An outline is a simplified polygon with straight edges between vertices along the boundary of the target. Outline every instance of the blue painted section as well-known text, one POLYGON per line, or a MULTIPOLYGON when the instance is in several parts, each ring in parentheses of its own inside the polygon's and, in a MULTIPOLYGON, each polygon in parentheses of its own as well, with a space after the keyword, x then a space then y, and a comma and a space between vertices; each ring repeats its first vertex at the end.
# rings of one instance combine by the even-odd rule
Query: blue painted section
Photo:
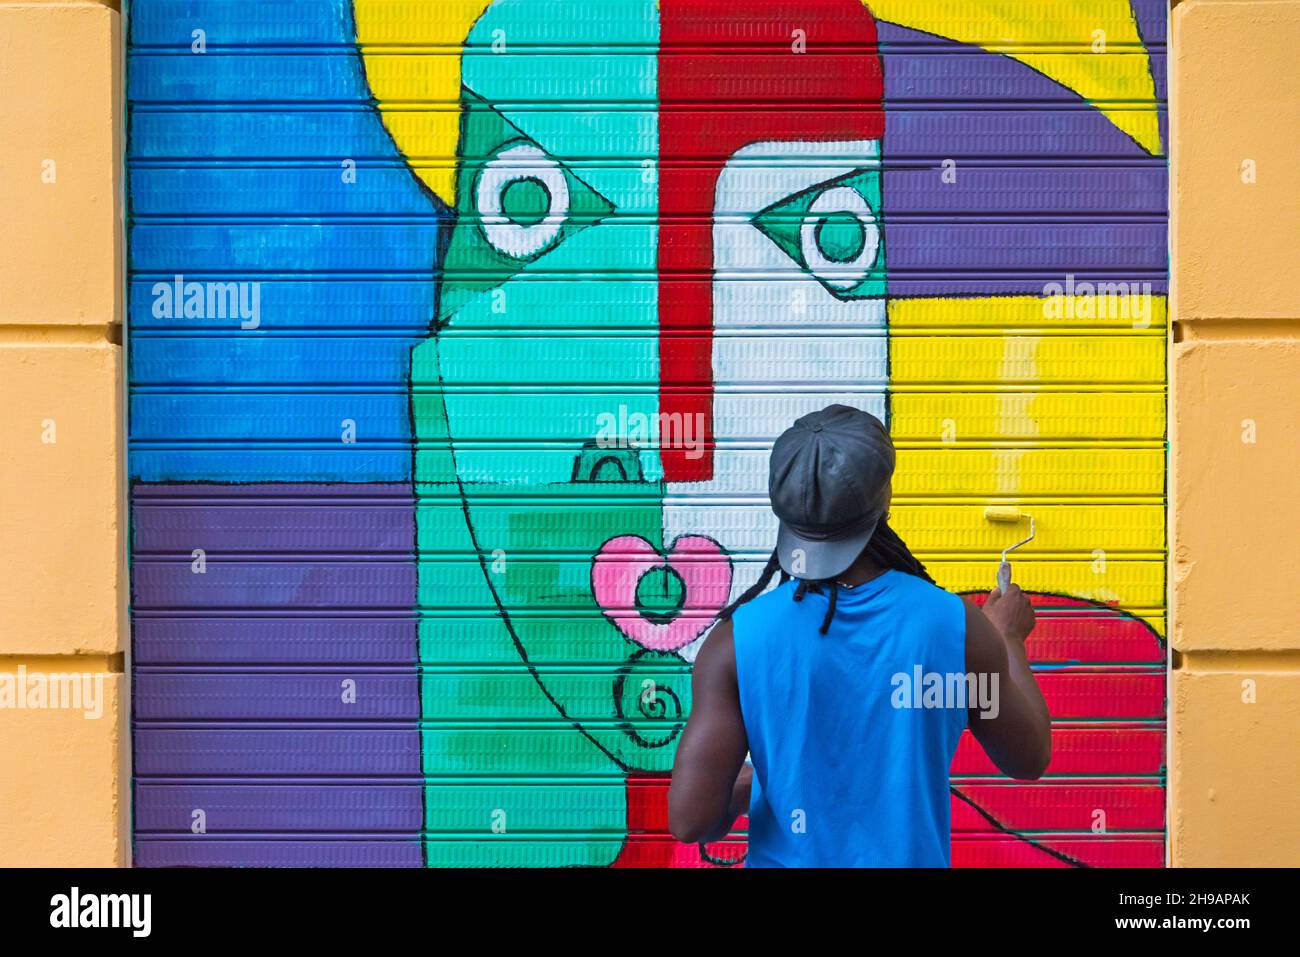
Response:
MULTIPOLYGON (((407 336, 412 340, 426 338, 433 317, 435 288, 433 277, 374 278, 357 279, 260 276, 260 333, 294 330, 316 335, 337 329, 407 336)), ((174 273, 155 273, 146 277, 137 273, 129 288, 129 311, 132 334, 180 330, 225 335, 239 329, 240 321, 205 318, 162 318, 154 316, 156 284, 174 284, 174 273)), ((217 277, 201 273, 184 275, 185 280, 201 281, 217 277)))
POLYGON ((354 35, 350 0, 291 0, 287 2, 240 2, 236 0, 131 0, 129 14, 129 41, 134 47, 159 45, 190 49, 193 29, 204 29, 209 50, 229 45, 270 44, 334 44, 351 42, 354 35))
POLYGON ((133 217, 140 219, 158 216, 175 216, 182 210, 186 216, 283 216, 290 217, 395 215, 409 217, 444 218, 444 206, 414 186, 415 178, 408 168, 397 160, 386 166, 356 164, 355 181, 342 188, 343 178, 349 171, 340 160, 306 164, 209 167, 133 165, 128 173, 133 217))
POLYGON ((286 385, 315 386, 344 382, 362 386, 392 386, 406 381, 410 362, 410 339, 373 336, 362 337, 266 337, 244 336, 186 337, 135 337, 130 354, 130 379, 135 386, 263 386, 286 385))
POLYGON ((373 108, 356 49, 347 0, 264 5, 194 0, 137 0, 130 11, 132 48, 167 46, 131 59, 127 92, 131 99, 129 156, 131 381, 130 476, 143 481, 402 481, 410 477, 409 410, 405 394, 411 345, 427 336, 435 300, 439 242, 451 215, 406 167, 373 108), (178 274, 189 283, 242 283, 246 306, 257 283, 257 316, 167 307, 178 274), (228 105, 242 101, 307 97, 305 108, 286 112, 241 111, 228 105), (203 394, 174 391, 181 384, 244 387, 300 384, 298 391, 259 395, 222 388, 203 394), (344 419, 356 421, 357 444, 341 443, 344 419), (194 29, 203 29, 208 53, 189 51, 194 29), (287 46, 279 55, 247 56, 247 47, 287 46), (210 112, 184 103, 225 101, 210 112), (271 162, 251 167, 243 160, 261 156, 271 162), (357 393, 357 387, 384 390, 384 395, 357 393), (348 110, 324 106, 348 101, 348 110))
MULTIPOLYGON (((363 449, 371 442, 394 443, 407 441, 409 433, 405 420, 409 401, 402 391, 382 396, 360 393, 282 393, 260 394, 224 388, 208 392, 135 392, 130 399, 133 442, 233 443, 268 444, 291 442, 311 442, 321 445, 340 443, 345 421, 355 422, 356 446, 363 449)), ((356 447, 344 446, 344 452, 356 447)))

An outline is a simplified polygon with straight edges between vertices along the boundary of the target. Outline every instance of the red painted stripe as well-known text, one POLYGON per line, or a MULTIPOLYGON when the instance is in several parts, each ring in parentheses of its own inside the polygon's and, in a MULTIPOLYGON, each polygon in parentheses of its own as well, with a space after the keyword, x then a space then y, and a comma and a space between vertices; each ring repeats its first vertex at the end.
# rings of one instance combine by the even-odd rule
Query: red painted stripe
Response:
MULTIPOLYGON (((1163 836, 1156 835, 1137 838, 1125 838, 1033 839, 1038 843, 1092 867, 1128 867, 1157 868, 1163 866, 1164 850, 1163 836)), ((1011 836, 997 838, 954 838, 952 845, 952 867, 1066 867, 1070 865, 1028 842, 1011 836)))
MULTIPOLYGON (((975 808, 972 802, 1003 826, 1019 830, 1089 832, 1096 820, 1095 811, 1105 811, 1104 826, 1110 831, 1150 831, 1164 828, 1164 790, 1160 785, 1143 783, 1109 783, 1045 782, 1041 783, 960 783, 956 786, 968 801, 955 795, 951 797, 952 829, 954 833, 999 833, 999 829, 975 808)), ((627 782, 628 828, 630 835, 668 835, 667 801, 669 778, 633 778, 627 782)), ((731 829, 738 835, 748 832, 748 816, 742 815, 731 829)))
MULTIPOLYGON (((1047 770, 1047 774, 1131 776, 1159 774, 1164 763, 1164 730, 1162 726, 1145 726, 1089 724, 1054 726, 1052 734, 1053 759, 1047 770)), ((967 730, 962 736, 949 772, 953 775, 1001 776, 999 772, 967 730)))
POLYGON ((1036 677, 1052 717, 1057 720, 1101 718, 1114 720, 1123 719, 1163 718, 1165 709, 1165 678, 1163 673, 1131 673, 1092 671, 1088 672, 1039 672, 1036 677))
MULTIPOLYGON (((1128 837, 1034 838, 1033 842, 1012 836, 954 838, 951 848, 952 867, 1069 867, 1070 863, 1049 853, 1048 848, 1091 867, 1124 867, 1157 868, 1164 866, 1164 840, 1162 834, 1128 837)), ((712 860, 705 859, 697 847, 679 843, 667 837, 629 837, 613 867, 685 868, 718 866, 717 861, 739 861, 747 849, 745 841, 730 839, 707 845, 705 851, 712 860)))
MULTIPOLYGON (((1025 646, 1030 659, 1034 663, 1108 662, 1164 664, 1166 656, 1164 646, 1157 632, 1145 621, 1113 608, 1086 600, 1062 596, 1030 593, 1029 598, 1037 613, 1036 627, 1025 646)), ((965 593, 976 604, 982 606, 987 597, 985 592, 965 593)))
MULTIPOLYGON (((952 863, 959 867, 1065 866, 1069 864, 1041 848, 1047 847, 1094 867, 1160 867, 1163 861, 1164 790, 1159 785, 1140 783, 1043 783, 960 784, 961 791, 1005 827, 1017 831, 1057 831, 1049 836, 1006 834, 955 795, 951 799, 953 822, 952 863), (1097 808, 1105 810, 1108 834, 1088 834, 1097 808), (1117 828, 1148 833, 1115 835, 1117 828)), ((718 866, 712 862, 739 859, 744 851, 748 821, 742 815, 728 838, 707 846, 704 858, 697 847, 676 842, 667 831, 667 802, 669 775, 633 775, 627 779, 628 837, 615 867, 685 867, 718 866)))
POLYGON ((706 454, 692 459, 695 449, 664 445, 661 456, 666 481, 707 481, 713 476, 712 365, 712 285, 672 280, 672 273, 710 275, 714 266, 711 230, 692 228, 689 221, 711 223, 717 180, 726 161, 740 148, 760 141, 818 141, 881 138, 884 126, 882 73, 877 52, 875 21, 859 0, 751 0, 743 5, 745 43, 790 48, 789 55, 751 54, 743 50, 720 58, 713 50, 735 48, 737 7, 733 0, 661 0, 661 44, 676 51, 659 57, 659 98, 665 104, 679 104, 660 112, 659 231, 658 257, 661 379, 679 386, 678 391, 660 391, 660 410, 669 422, 698 421, 702 426, 691 433, 705 442, 706 454), (781 109, 756 110, 732 109, 721 115, 684 108, 680 104, 728 102, 743 90, 749 101, 782 101, 781 109), (664 339, 683 329, 701 329, 705 334, 665 348, 664 339), (819 43, 862 48, 862 53, 819 52, 819 43), (824 110, 827 100, 844 100, 846 90, 852 90, 855 104, 824 110), (790 44, 797 29, 807 38, 806 52, 795 53, 790 44), (682 169, 683 160, 694 161, 695 170, 682 169))
MULTIPOLYGON (((957 784, 961 793, 1002 825, 1018 830, 1047 831, 1089 831, 1097 820, 1103 820, 1107 831, 1156 831, 1164 828, 1164 789, 1156 784, 1070 783, 994 784, 957 784), (1097 818, 1096 811, 1104 812, 1104 819, 1097 818)), ((997 833, 999 829, 967 802, 954 795, 951 802, 953 833, 997 833)))
POLYGON ((705 860, 696 846, 682 844, 669 838, 657 837, 629 837, 620 854, 611 866, 627 868, 649 867, 654 868, 679 868, 719 866, 715 861, 741 861, 747 848, 744 841, 728 840, 707 845, 706 850, 712 860, 705 860))

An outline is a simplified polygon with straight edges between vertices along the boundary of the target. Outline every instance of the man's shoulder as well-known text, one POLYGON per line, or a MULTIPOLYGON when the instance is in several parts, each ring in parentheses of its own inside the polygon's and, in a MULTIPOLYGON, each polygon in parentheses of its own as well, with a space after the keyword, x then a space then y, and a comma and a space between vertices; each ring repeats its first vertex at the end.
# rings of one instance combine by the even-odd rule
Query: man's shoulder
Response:
POLYGON ((965 600, 959 595, 921 577, 900 571, 896 575, 896 586, 904 590, 910 597, 952 610, 959 610, 964 614, 965 600))
POLYGON ((793 582, 787 582, 770 589, 736 608, 732 620, 742 619, 761 620, 770 616, 779 607, 779 603, 789 602, 791 590, 795 587, 793 582))

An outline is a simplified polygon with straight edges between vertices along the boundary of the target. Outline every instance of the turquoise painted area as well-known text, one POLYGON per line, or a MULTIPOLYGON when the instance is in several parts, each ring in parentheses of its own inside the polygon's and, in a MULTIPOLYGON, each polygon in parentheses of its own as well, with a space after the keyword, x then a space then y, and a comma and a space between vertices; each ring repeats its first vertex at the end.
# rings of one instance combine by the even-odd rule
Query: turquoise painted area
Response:
MULTIPOLYGON (((424 447, 414 459, 419 493, 464 496, 462 522, 432 521, 436 504, 417 507, 418 546, 422 557, 458 550, 478 551, 483 572, 467 590, 437 561, 421 561, 418 582, 420 606, 499 609, 481 653, 532 679, 508 706, 536 726, 553 726, 558 746, 539 748, 536 734, 505 726, 494 733, 494 773, 509 777, 572 776, 588 783, 560 789, 517 783, 489 789, 469 808, 432 786, 427 793, 426 822, 431 838, 498 808, 508 834, 512 825, 550 835, 541 842, 522 837, 482 845, 484 863, 608 864, 618 854, 628 819, 619 769, 668 770, 688 705, 689 677, 685 663, 673 656, 645 654, 601 615, 592 598, 589 559, 613 536, 632 533, 662 548, 662 469, 653 450, 620 449, 612 467, 597 440, 619 438, 617 423, 657 416, 657 224, 619 222, 621 214, 656 210, 657 181, 634 164, 617 171, 586 161, 578 173, 569 162, 657 156, 656 73, 657 11, 650 1, 603 6, 597 18, 586 3, 551 2, 542 21, 534 4, 505 0, 488 9, 470 35, 472 45, 504 40, 506 53, 462 58, 467 102, 457 186, 457 219, 444 268, 439 334, 412 352, 412 381, 435 387, 412 395, 413 423, 424 447), (495 154, 520 144, 539 151, 568 184, 571 217, 541 252, 515 258, 486 232, 481 204, 494 198, 481 179, 495 154), (587 338, 564 376, 569 383, 638 383, 627 390, 544 396, 524 387, 475 388, 487 382, 535 382, 543 378, 536 353, 502 338, 500 348, 483 349, 484 336, 461 334, 499 329, 545 337, 551 328, 604 326, 643 333, 587 338), (571 44, 645 44, 645 55, 562 57, 509 54, 509 47, 547 40, 557 22, 572 22, 571 44), (640 111, 595 110, 586 105, 595 91, 601 100, 645 103, 640 111), (502 101, 527 89, 548 102, 525 107, 502 101), (643 679, 663 689, 650 709, 640 699, 643 679), (556 840, 564 835, 608 834, 609 840, 556 840), (557 525, 547 505, 573 506, 557 525), (507 447, 485 457, 474 450, 507 447), (628 285, 630 273, 650 280, 628 285), (572 667, 587 669, 575 684, 572 667)), ((445 731, 423 735, 426 774, 454 765, 460 750, 482 748, 480 733, 445 731)), ((492 708, 501 686, 499 669, 491 675, 460 674, 453 696, 466 708, 492 708)), ((424 619, 419 630, 422 663, 455 662, 459 649, 440 649, 438 621, 424 619)), ((444 846, 430 839, 428 861, 435 865, 444 846)), ((543 197, 534 189, 527 195, 536 208, 543 197)), ((510 186, 500 196, 508 217, 510 186)))
MULTIPOLYGON (((592 16, 592 4, 583 0, 548 0, 544 17, 539 17, 537 4, 528 0, 501 0, 486 11, 470 33, 469 43, 490 46, 497 36, 505 41, 505 53, 463 57, 462 82, 473 92, 501 110, 504 117, 558 158, 637 159, 658 156, 657 77, 657 47, 659 40, 659 10, 655 0, 601 3, 599 16, 592 16), (556 23, 566 23, 565 42, 574 46, 640 46, 644 52, 594 53, 580 58, 509 54, 512 46, 545 43, 553 37, 556 23), (550 105, 511 106, 521 90, 536 90, 550 105), (643 103, 645 110, 600 109, 599 102, 643 103)), ((637 168, 584 170, 584 178, 618 208, 654 209, 658 180, 637 168)))

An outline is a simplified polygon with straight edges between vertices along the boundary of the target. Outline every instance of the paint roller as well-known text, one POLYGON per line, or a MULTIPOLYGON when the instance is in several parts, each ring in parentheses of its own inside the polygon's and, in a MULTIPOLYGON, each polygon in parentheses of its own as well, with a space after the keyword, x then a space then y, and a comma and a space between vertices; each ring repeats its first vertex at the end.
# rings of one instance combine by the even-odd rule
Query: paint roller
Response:
POLYGON ((1034 518, 1013 506, 988 506, 984 512, 985 519, 991 522, 1001 524, 1017 524, 1027 518, 1029 522, 1029 533, 1027 537, 1003 550, 997 576, 997 587, 1004 594, 1011 583, 1011 566, 1007 557, 1009 553, 1033 540, 1035 536, 1034 518))

